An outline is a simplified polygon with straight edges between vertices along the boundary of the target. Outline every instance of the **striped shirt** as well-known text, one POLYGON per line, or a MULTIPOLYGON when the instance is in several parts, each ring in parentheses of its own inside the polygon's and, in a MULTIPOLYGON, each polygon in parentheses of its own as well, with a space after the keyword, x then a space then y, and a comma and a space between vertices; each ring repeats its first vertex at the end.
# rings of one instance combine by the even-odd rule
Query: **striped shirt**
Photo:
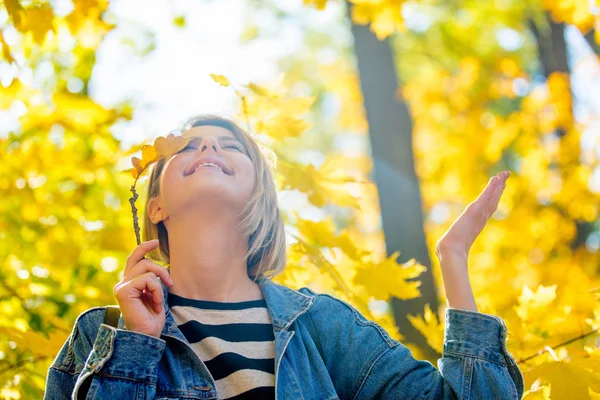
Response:
POLYGON ((231 303, 189 299, 170 293, 167 299, 176 324, 188 341, 196 354, 204 362, 216 383, 218 399, 275 399, 274 350, 274 336, 272 322, 264 299, 231 303))

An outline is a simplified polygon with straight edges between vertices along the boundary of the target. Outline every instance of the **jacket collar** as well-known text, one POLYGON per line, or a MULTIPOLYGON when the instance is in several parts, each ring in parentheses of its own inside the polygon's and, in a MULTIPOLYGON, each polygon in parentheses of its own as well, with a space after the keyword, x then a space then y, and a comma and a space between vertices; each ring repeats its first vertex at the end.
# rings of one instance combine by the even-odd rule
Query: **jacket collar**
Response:
MULTIPOLYGON (((310 308, 315 300, 315 295, 308 295, 279 284, 273 282, 270 278, 263 278, 256 279, 262 291, 267 307, 270 316, 273 324, 274 330, 285 331, 296 319, 310 308)), ((160 280, 164 295, 163 305, 165 309, 166 317, 166 323, 162 333, 166 335, 173 333, 178 332, 176 323, 169 309, 168 300, 168 287, 160 280)), ((184 336, 180 334, 176 336, 184 336)))

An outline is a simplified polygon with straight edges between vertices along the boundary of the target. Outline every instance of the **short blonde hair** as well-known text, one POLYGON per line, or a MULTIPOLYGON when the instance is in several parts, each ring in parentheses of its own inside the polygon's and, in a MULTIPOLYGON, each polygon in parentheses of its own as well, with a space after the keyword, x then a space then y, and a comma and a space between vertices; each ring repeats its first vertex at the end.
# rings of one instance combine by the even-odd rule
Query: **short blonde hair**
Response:
MULTIPOLYGON (((284 270, 286 263, 286 249, 284 224, 277 203, 277 195, 275 183, 267 159, 253 138, 244 130, 231 120, 217 115, 203 114, 190 119, 182 127, 180 133, 194 127, 203 126, 218 126, 229 130, 245 147, 253 165, 255 176, 255 184, 254 191, 247 205, 243 211, 238 229, 249 237, 248 251, 246 255, 248 276, 256 280, 262 278, 271 278, 284 270)), ((150 199, 160 194, 160 177, 167 160, 163 158, 151 166, 150 176, 144 210, 144 240, 150 240, 158 238, 160 243, 159 248, 149 254, 158 252, 158 257, 151 257, 170 264, 170 256, 167 230, 162 221, 155 225, 149 218, 148 209, 148 203, 150 199)))

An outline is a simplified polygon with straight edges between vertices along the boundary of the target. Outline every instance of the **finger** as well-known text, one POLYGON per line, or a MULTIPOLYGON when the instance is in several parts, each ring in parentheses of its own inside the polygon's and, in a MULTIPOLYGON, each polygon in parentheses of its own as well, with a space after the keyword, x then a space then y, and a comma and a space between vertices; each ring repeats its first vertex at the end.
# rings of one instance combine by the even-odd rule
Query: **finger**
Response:
POLYGON ((467 206, 463 213, 470 216, 471 219, 480 221, 483 225, 487 221, 494 211, 499 199, 498 191, 501 186, 501 178, 498 176, 493 176, 489 181, 483 192, 472 202, 467 206))
POLYGON ((154 239, 149 241, 143 242, 135 248, 132 252, 128 257, 125 264, 125 270, 124 274, 136 264, 143 259, 146 254, 150 251, 158 247, 159 243, 158 239, 154 239))
POLYGON ((129 298, 135 298, 144 299, 143 295, 144 289, 152 295, 154 310, 159 313, 164 299, 164 294, 161 286, 158 282, 157 277, 153 272, 148 272, 136 278, 126 281, 118 285, 115 290, 115 295, 119 301, 129 298))
POLYGON ((498 200, 503 191, 506 186, 506 181, 510 175, 510 171, 504 171, 500 173, 495 177, 497 178, 494 184, 494 188, 490 196, 491 201, 492 200, 498 200))
POLYGON ((500 197, 506 184, 506 181, 510 175, 510 171, 503 171, 490 179, 484 190, 472 204, 477 211, 485 211, 489 212, 492 208, 496 207, 500 197))
POLYGON ((150 292, 146 289, 144 289, 142 293, 142 297, 144 301, 146 304, 147 305, 151 307, 156 311, 156 305, 155 307, 153 296, 151 292, 150 292))
POLYGON ((123 278, 124 280, 128 280, 132 279, 135 275, 148 272, 153 272, 162 280, 164 284, 168 286, 172 286, 173 282, 170 276, 168 271, 163 267, 148 259, 143 259, 127 271, 123 278))

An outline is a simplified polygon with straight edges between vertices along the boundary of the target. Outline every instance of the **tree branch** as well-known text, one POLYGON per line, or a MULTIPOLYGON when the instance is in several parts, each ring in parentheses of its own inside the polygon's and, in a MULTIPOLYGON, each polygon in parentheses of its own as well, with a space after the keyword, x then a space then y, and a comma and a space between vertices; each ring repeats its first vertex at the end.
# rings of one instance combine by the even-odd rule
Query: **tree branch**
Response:
MULTIPOLYGON (((553 349, 567 345, 576 341, 592 335, 600 331, 600 327, 591 331, 576 337, 568 340, 557 345, 552 347, 553 349)), ((532 355, 518 361, 516 362, 519 363, 523 363, 532 359, 546 352, 546 349, 543 349, 532 355)))

